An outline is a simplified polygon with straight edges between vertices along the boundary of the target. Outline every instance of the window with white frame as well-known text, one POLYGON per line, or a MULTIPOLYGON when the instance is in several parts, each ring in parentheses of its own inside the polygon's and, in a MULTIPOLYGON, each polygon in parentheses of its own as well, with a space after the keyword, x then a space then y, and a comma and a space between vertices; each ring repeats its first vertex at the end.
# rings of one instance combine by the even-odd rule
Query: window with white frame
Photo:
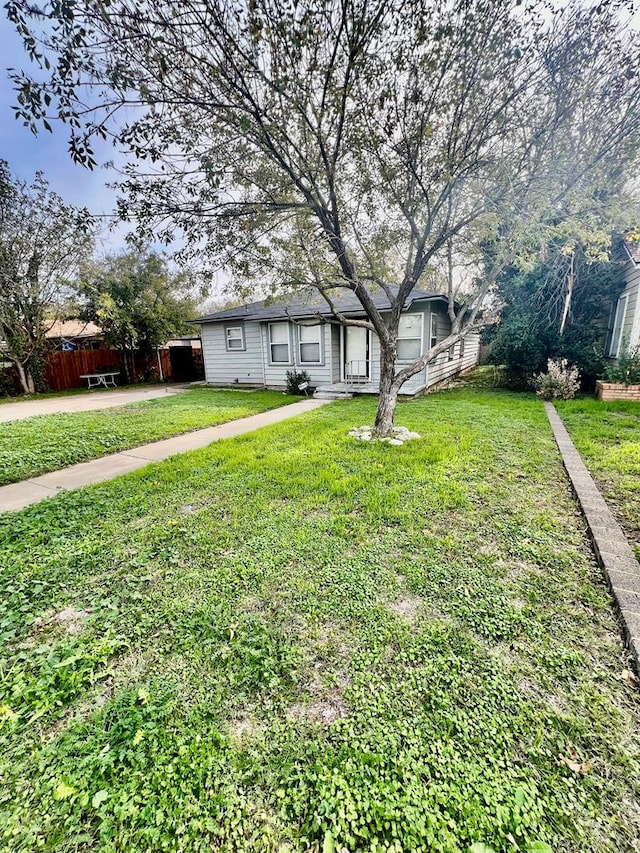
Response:
POLYGON ((272 363, 281 363, 290 364, 290 345, 289 324, 286 322, 269 323, 269 337, 270 359, 272 363))
POLYGON ((298 326, 299 360, 301 364, 320 364, 321 360, 321 326, 317 324, 312 326, 302 325, 298 326))
POLYGON ((438 326, 437 319, 437 315, 432 313, 430 317, 430 349, 437 345, 438 326))
POLYGON ((405 314, 400 317, 398 331, 397 358, 400 360, 407 360, 412 361, 420 357, 422 350, 422 336, 423 314, 420 313, 416 314, 405 314))
POLYGON ((628 294, 624 294, 619 299, 616 308, 614 322, 609 350, 609 357, 618 358, 620 353, 622 338, 628 300, 628 294))
POLYGON ((225 342, 227 351, 245 350, 246 346, 245 345, 244 328, 241 324, 236 326, 225 326, 225 342))

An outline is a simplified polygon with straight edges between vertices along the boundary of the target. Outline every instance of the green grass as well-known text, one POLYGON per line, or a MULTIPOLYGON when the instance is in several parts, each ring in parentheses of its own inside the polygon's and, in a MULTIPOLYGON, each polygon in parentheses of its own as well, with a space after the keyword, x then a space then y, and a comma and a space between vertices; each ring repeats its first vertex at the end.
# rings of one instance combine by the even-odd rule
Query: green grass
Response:
POLYGON ((640 403, 626 402, 602 402, 590 397, 556 403, 559 412, 577 448, 626 532, 640 559, 640 403))
POLYGON ((48 415, 0 424, 0 485, 22 480, 76 463, 194 430, 212 426, 275 408, 299 399, 270 391, 244 391, 196 388, 163 397, 95 411, 48 415))
POLYGON ((103 485, 58 496, 0 520, 0 850, 12 851, 388 851, 621 853, 640 849, 638 694, 622 676, 626 661, 612 605, 585 538, 542 407, 532 396, 451 391, 399 405, 398 421, 425 436, 398 448, 358 443, 346 436, 349 427, 372 422, 375 400, 335 403, 296 419, 157 464, 103 485))

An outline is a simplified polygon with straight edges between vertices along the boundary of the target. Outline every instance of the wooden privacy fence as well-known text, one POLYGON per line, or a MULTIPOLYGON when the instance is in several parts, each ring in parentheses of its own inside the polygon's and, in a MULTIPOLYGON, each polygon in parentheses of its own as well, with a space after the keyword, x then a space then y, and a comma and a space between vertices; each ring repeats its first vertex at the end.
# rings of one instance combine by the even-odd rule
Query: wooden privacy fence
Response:
MULTIPOLYGON (((53 391, 59 391, 75 388, 86 387, 86 380, 79 378, 83 375, 113 370, 121 371, 117 381, 118 385, 126 383, 126 375, 121 355, 118 350, 98 349, 96 350, 52 351, 47 353, 47 361, 45 379, 48 387, 53 391)), ((162 380, 167 381, 187 381, 201 377, 176 375, 170 349, 163 348, 147 357, 136 350, 134 354, 134 371, 137 381, 154 381, 160 379, 158 360, 158 354, 162 365, 162 380)), ((188 349, 191 353, 191 347, 178 349, 188 349)))
POLYGON ((122 363, 120 355, 116 350, 99 349, 94 350, 57 351, 48 353, 45 375, 46 382, 51 390, 58 391, 86 386, 86 380, 80 379, 81 375, 111 370, 122 370, 122 363))

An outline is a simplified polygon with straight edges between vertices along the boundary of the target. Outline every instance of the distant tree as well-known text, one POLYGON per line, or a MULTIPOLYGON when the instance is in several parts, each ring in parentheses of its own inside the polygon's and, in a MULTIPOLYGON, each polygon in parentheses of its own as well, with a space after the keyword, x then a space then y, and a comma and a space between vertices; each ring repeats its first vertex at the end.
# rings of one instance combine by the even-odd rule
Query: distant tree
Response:
POLYGON ((170 270, 166 260, 152 252, 142 253, 130 252, 85 265, 76 286, 82 304, 81 313, 84 319, 92 320, 101 328, 105 341, 120 350, 128 381, 133 381, 135 372, 133 358, 135 349, 150 357, 156 347, 166 343, 172 337, 186 333, 189 329, 185 322, 195 315, 195 304, 190 293, 193 283, 188 272, 175 273, 170 270))
POLYGON ((524 268, 513 265, 500 276, 497 283, 497 294, 502 306, 498 323, 487 331, 485 339, 492 343, 490 361, 506 367, 505 381, 511 387, 524 389, 530 387, 531 376, 544 370, 549 359, 565 358, 580 369, 583 378, 589 383, 603 372, 605 366, 604 343, 611 306, 623 286, 623 266, 609 260, 609 251, 593 251, 593 246, 557 244, 552 246, 541 256, 524 268))
POLYGON ((48 185, 41 173, 37 174, 33 183, 29 185, 12 177, 7 163, 0 160, 0 354, 12 362, 15 367, 22 391, 30 395, 42 386, 46 329, 57 315, 59 305, 69 292, 69 281, 91 248, 92 221, 87 211, 69 206, 57 195, 49 190, 48 185))
POLYGON ((626 169, 634 167, 640 141, 640 62, 638 36, 625 25, 623 2, 549 4, 493 0, 441 3, 430 0, 174 0, 57 0, 37 6, 30 0, 9 0, 5 8, 46 79, 16 74, 20 117, 34 129, 57 117, 71 126, 71 148, 76 160, 92 165, 91 139, 112 133, 134 155, 120 211, 170 238, 177 228, 199 255, 228 265, 240 279, 276 289, 315 287, 325 298, 337 321, 374 330, 380 341, 380 398, 375 423, 377 436, 391 431, 397 396, 404 383, 478 325, 482 305, 497 279, 534 235, 557 221, 597 207, 602 187, 619 186, 626 169), (451 334, 408 364, 396 364, 400 314, 407 299, 452 247, 485 268, 465 296, 452 275, 447 289, 451 334), (354 293, 367 319, 343 317, 332 298, 340 287, 354 293), (380 313, 372 297, 382 289, 390 299, 390 312, 380 313))

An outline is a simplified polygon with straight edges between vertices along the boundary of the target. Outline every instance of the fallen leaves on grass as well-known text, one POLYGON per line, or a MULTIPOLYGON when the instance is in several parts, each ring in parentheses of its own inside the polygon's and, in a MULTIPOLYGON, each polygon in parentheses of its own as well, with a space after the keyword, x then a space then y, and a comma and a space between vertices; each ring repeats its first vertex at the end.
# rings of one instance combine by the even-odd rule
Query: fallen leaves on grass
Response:
POLYGON ((582 761, 577 751, 573 746, 569 746, 567 756, 560 756, 560 762, 562 763, 574 772, 585 776, 593 770, 593 764, 589 761, 582 761))

